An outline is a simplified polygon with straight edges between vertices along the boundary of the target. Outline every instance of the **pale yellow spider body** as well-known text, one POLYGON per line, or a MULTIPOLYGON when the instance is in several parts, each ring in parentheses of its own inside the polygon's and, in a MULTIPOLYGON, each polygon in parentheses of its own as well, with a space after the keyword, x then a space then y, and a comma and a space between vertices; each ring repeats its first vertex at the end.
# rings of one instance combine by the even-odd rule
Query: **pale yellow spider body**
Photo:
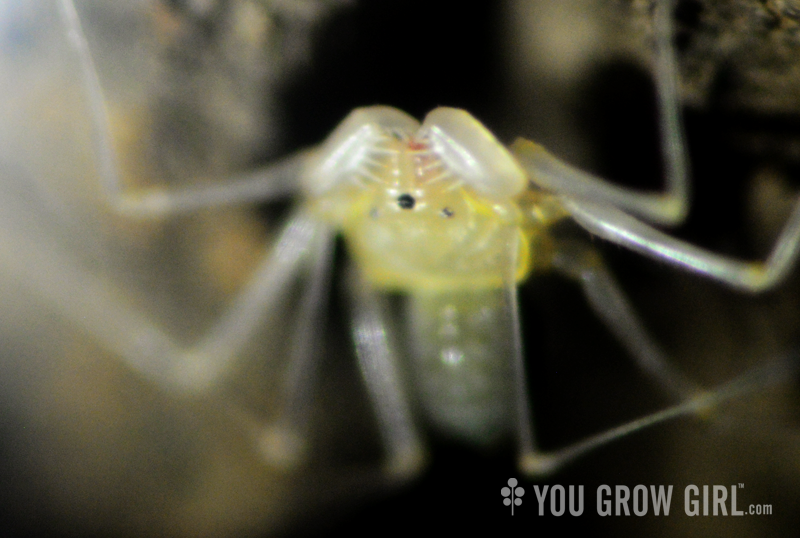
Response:
POLYGON ((511 428, 515 406, 513 402, 513 339, 508 292, 535 270, 549 267, 553 249, 546 229, 554 221, 567 216, 556 197, 533 186, 513 156, 478 122, 462 110, 441 108, 430 113, 423 124, 388 106, 355 110, 330 137, 306 171, 305 182, 310 213, 342 234, 363 279, 375 290, 398 292, 405 295, 411 365, 409 375, 428 418, 442 431, 481 444, 492 442, 511 428))
MULTIPOLYGON (((500 289, 512 282, 524 282, 535 266, 545 260, 546 228, 552 221, 538 206, 551 206, 555 201, 553 197, 541 191, 528 190, 526 181, 521 180, 522 190, 509 195, 491 196, 472 187, 435 150, 425 131, 411 125, 407 130, 377 128, 377 137, 373 144, 365 148, 361 161, 348 178, 329 191, 309 198, 312 212, 341 232, 364 277, 376 288, 402 292, 500 289), (509 251, 516 242, 516 260, 510 260, 509 251)), ((509 166, 517 166, 512 158, 485 128, 470 117, 469 122, 491 139, 503 159, 508 159, 509 166)), ((520 168, 518 177, 525 178, 525 174, 520 168)))
MULTIPOLYGON (((668 365, 657 346, 649 338, 592 246, 583 239, 551 237, 549 227, 568 216, 592 234, 752 290, 764 285, 758 275, 770 274, 775 281, 791 267, 798 248, 797 221, 786 226, 788 231, 766 268, 721 257, 682 243, 638 221, 620 208, 657 220, 679 219, 686 201, 685 176, 671 181, 670 194, 641 194, 617 188, 559 161, 537 144, 520 140, 509 151, 483 126, 463 109, 437 108, 420 123, 397 109, 379 106, 359 109, 351 113, 307 161, 300 179, 310 218, 343 235, 365 285, 374 291, 403 293, 408 342, 402 347, 411 367, 399 367, 413 386, 413 398, 438 431, 479 444, 492 443, 516 426, 526 455, 534 454, 529 425, 516 286, 533 272, 554 269, 579 282, 595 310, 638 359, 642 368, 680 398, 701 390, 668 365)), ((387 390, 396 391, 404 376, 389 372, 392 352, 384 343, 387 331, 377 313, 370 313, 355 332, 363 369, 376 399, 384 398, 387 390)), ((550 472, 553 466, 547 456, 523 456, 523 467, 534 473, 550 472)), ((404 430, 390 426, 389 437, 404 430)), ((574 453, 594 446, 594 440, 574 453)))

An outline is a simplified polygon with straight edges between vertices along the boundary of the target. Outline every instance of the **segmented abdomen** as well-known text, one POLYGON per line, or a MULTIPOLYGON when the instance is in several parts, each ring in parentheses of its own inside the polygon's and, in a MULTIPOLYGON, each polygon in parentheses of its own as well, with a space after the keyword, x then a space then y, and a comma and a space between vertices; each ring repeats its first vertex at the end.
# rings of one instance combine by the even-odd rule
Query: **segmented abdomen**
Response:
POLYGON ((412 359, 414 384, 419 402, 432 425, 445 434, 483 445, 491 443, 508 431, 515 415, 513 393, 511 319, 504 290, 487 289, 477 291, 415 292, 408 297, 410 333, 413 342, 412 359))

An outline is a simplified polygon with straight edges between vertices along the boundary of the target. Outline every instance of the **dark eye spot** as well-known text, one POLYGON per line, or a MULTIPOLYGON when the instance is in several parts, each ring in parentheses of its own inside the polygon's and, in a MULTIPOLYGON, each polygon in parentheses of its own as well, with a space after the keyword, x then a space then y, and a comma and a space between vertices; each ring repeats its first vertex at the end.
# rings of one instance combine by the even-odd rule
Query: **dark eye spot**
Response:
POLYGON ((400 208, 405 209, 412 209, 415 205, 415 200, 410 194, 404 194, 398 197, 397 202, 400 208))
POLYGON ((442 209, 441 214, 443 216, 447 218, 453 217, 454 213, 450 208, 446 207, 442 209))

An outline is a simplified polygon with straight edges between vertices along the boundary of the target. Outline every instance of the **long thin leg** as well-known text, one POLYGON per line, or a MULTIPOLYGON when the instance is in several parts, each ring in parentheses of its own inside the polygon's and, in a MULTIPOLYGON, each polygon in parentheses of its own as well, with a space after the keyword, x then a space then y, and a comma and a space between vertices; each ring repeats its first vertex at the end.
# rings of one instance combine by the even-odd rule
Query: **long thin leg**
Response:
POLYGON ((672 237, 645 224, 615 208, 582 200, 564 198, 564 205, 576 222, 592 234, 645 255, 710 277, 742 290, 756 292, 775 286, 787 276, 794 266, 800 253, 800 200, 796 205, 777 242, 766 262, 746 262, 714 253, 672 237))
POLYGON ((77 262, 70 254, 62 251, 62 245, 45 235, 32 238, 33 227, 17 235, 12 228, 2 227, 5 243, 18 254, 6 257, 0 269, 42 298, 63 317, 79 326, 110 351, 118 355, 137 372, 165 387, 192 392, 201 392, 217 381, 255 330, 259 326, 287 286, 297 274, 322 230, 321 225, 300 211, 291 218, 270 254, 264 260, 250 282, 203 339, 185 348, 139 311, 129 306, 125 299, 110 285, 77 262), (24 244, 19 244, 19 236, 28 239, 24 244))
POLYGON ((313 262, 309 283, 304 287, 299 312, 299 317, 292 330, 292 341, 288 367, 283 384, 282 408, 278 419, 262 434, 261 445, 263 450, 274 460, 282 462, 284 466, 290 466, 302 460, 305 452, 311 406, 319 365, 319 335, 323 335, 325 305, 326 307, 332 266, 333 238, 332 233, 319 233, 312 250, 313 262))
POLYGON ((531 404, 531 399, 527 381, 524 346, 522 336, 516 276, 516 272, 519 253, 519 242, 513 233, 508 244, 507 272, 504 277, 507 304, 512 332, 512 367, 514 378, 514 384, 516 415, 516 429, 518 448, 521 463, 532 459, 536 459, 538 452, 535 434, 535 427, 531 404))
POLYGON ((744 290, 755 292, 770 288, 782 280, 794 266, 800 250, 800 200, 796 206, 773 251, 766 263, 748 263, 715 254, 673 238, 650 227, 627 214, 631 213, 656 223, 667 224, 681 221, 672 218, 685 211, 686 203, 679 203, 681 196, 671 196, 675 192, 683 192, 685 202, 688 188, 685 148, 680 122, 676 78, 677 67, 674 50, 671 44, 672 25, 671 18, 672 0, 661 0, 656 3, 654 24, 657 44, 657 81, 662 130, 662 142, 667 159, 668 192, 665 196, 636 193, 607 184, 601 180, 563 163, 535 144, 523 141, 516 145, 518 156, 530 173, 534 182, 563 195, 566 209, 578 223, 593 234, 651 257, 669 262, 706 275, 744 290))
POLYGON ((298 179, 306 162, 313 153, 313 150, 303 150, 256 170, 226 178, 224 183, 194 186, 168 190, 160 187, 153 187, 137 192, 123 192, 118 183, 110 184, 107 176, 102 185, 112 207, 122 214, 134 217, 146 218, 184 213, 207 207, 215 207, 240 203, 265 201, 283 198, 295 193, 299 187, 298 179))
POLYGON ((701 416, 724 402, 736 399, 746 394, 789 382, 797 372, 798 365, 796 356, 788 359, 773 362, 751 370, 728 383, 694 397, 682 403, 651 414, 598 434, 558 450, 546 453, 537 452, 522 458, 521 465, 522 470, 532 476, 541 477, 551 474, 570 462, 597 448, 641 430, 683 416, 701 416))
POLYGON ((247 285, 238 295, 233 303, 202 340, 182 353, 182 362, 192 366, 191 374, 181 370, 174 381, 191 380, 191 390, 201 390, 211 383, 222 373, 251 336, 254 330, 264 322, 267 314, 274 310, 273 305, 296 276, 299 269, 315 247, 319 247, 321 241, 330 238, 324 226, 300 210, 290 218, 272 251, 264 260, 247 285))
POLYGON ((72 0, 59 0, 59 6, 68 39, 77 55, 87 95, 92 125, 92 143, 98 166, 102 189, 112 208, 126 214, 145 217, 171 214, 207 207, 244 202, 261 201, 285 196, 298 190, 297 178, 311 151, 301 151, 272 165, 231 179, 222 185, 204 185, 173 191, 162 189, 152 189, 138 193, 125 193, 118 171, 118 162, 114 152, 107 117, 106 102, 94 61, 89 50, 87 40, 72 0))
POLYGON ((673 225, 681 223, 685 218, 688 211, 690 198, 687 160, 678 95, 677 72, 677 63, 672 42, 672 0, 658 0, 655 5, 654 24, 656 42, 655 71, 662 153, 665 157, 666 179, 666 190, 661 193, 638 192, 618 186, 563 162, 539 145, 529 141, 520 139, 511 147, 522 166, 529 172, 532 183, 548 190, 616 206, 656 224, 673 225))
POLYGON ((413 477, 424 462, 424 452, 417 428, 414 423, 406 391, 404 387, 396 353, 386 319, 388 307, 383 299, 360 276, 352 266, 348 278, 348 284, 351 292, 353 316, 352 328, 359 365, 376 413, 382 439, 388 453, 387 471, 390 476, 402 479, 413 477))
MULTIPOLYGON (((592 436, 563 448, 548 452, 541 451, 536 443, 527 385, 521 336, 519 329, 519 312, 516 288, 513 284, 507 285, 507 294, 513 322, 517 328, 514 334, 514 354, 513 361, 516 379, 517 401, 517 428, 519 448, 519 463, 521 470, 530 476, 539 477, 550 475, 572 461, 606 444, 651 426, 682 416, 704 414, 716 406, 745 394, 789 381, 799 368, 797 357, 771 363, 749 371, 733 381, 709 391, 702 391, 670 366, 656 346, 649 338, 624 296, 595 253, 582 244, 561 250, 553 261, 555 268, 580 281, 591 304, 598 314, 636 358, 642 369, 678 396, 691 395, 691 397, 678 404, 592 436)), ((507 281, 513 283, 514 274, 510 271, 507 281)))
POLYGON ((604 323, 635 359, 639 367, 672 395, 681 399, 697 393, 701 388, 684 376, 671 365, 658 345, 652 340, 616 281, 603 262, 599 255, 593 247, 581 241, 562 241, 556 250, 553 262, 555 268, 580 283, 591 307, 604 323))

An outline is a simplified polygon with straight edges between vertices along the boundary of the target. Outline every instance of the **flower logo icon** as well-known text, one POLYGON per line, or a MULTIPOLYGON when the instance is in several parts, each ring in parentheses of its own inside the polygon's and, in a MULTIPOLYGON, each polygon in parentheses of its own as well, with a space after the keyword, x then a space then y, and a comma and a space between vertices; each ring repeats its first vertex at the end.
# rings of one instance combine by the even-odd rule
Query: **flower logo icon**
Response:
POLYGON ((512 517, 514 514, 514 506, 519 506, 523 503, 521 497, 524 496, 524 489, 521 487, 516 487, 518 483, 517 479, 511 478, 507 481, 509 487, 503 487, 501 490, 501 494, 504 498, 502 503, 506 506, 511 506, 512 517))

